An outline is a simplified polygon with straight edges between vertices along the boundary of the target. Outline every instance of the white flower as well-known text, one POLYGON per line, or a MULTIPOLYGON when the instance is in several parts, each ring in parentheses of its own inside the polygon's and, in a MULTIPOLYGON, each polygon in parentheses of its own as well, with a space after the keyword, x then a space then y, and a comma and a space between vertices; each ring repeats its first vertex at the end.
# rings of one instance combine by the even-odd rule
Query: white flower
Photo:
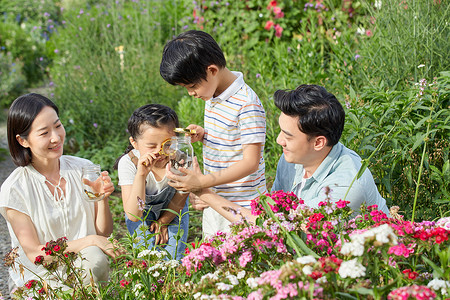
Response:
POLYGON ((297 260, 297 262, 303 264, 316 263, 317 261, 313 256, 309 255, 305 256, 299 257, 295 260, 297 260))
POLYGON ((421 65, 417 66, 417 68, 421 68, 425 67, 425 64, 419 64, 421 65))
POLYGON ((302 270, 305 275, 309 275, 311 274, 313 269, 312 268, 311 266, 307 265, 305 266, 304 266, 302 270))
POLYGON ((247 285, 251 288, 253 289, 257 287, 258 285, 258 278, 249 277, 246 281, 247 285))
POLYGON ((235 275, 227 275, 226 277, 230 282, 230 284, 234 286, 235 285, 239 284, 239 281, 235 275))
POLYGON ((363 244, 358 241, 351 241, 353 242, 346 243, 343 245, 340 251, 341 253, 345 255, 362 256, 364 252, 364 244, 363 244))
POLYGON ((327 278, 324 276, 321 277, 316 280, 316 283, 320 284, 324 284, 327 283, 327 278))
POLYGON ((198 292, 192 296, 194 297, 192 298, 197 299, 202 295, 201 292, 198 292))
POLYGON ((380 0, 376 0, 374 4, 374 7, 377 9, 381 9, 382 3, 382 1, 380 0))
POLYGON ((245 270, 240 271, 237 275, 237 278, 240 279, 244 278, 246 273, 245 270))
POLYGON ((217 274, 213 273, 215 274, 211 273, 206 273, 208 274, 203 275, 200 280, 201 281, 203 281, 205 279, 217 280, 218 278, 217 274))
POLYGON ((146 250, 141 251, 137 256, 139 258, 145 257, 146 256, 150 254, 151 254, 151 250, 146 249, 146 250))
POLYGON ((357 34, 364 35, 366 31, 365 30, 363 27, 358 27, 357 32, 357 34))
POLYGON ((354 259, 347 261, 343 261, 339 269, 339 275, 343 278, 348 278, 346 277, 355 278, 365 276, 366 272, 365 274, 366 269, 360 262, 359 263, 355 257, 354 259))
POLYGON ((449 289, 450 287, 450 282, 448 281, 443 280, 435 278, 429 282, 427 286, 431 288, 436 291, 440 291, 442 295, 447 295, 447 289, 449 289))
POLYGON ((153 274, 152 273, 153 277, 159 277, 160 273, 157 271, 156 270, 153 274))
POLYGON ((220 290, 225 291, 229 290, 233 288, 233 285, 231 285, 221 282, 217 283, 216 284, 217 288, 220 290))

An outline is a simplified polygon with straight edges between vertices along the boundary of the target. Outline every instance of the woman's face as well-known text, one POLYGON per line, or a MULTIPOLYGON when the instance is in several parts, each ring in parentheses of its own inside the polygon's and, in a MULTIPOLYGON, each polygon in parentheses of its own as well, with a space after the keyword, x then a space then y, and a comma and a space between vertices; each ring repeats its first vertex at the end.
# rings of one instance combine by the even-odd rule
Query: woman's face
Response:
MULTIPOLYGON (((141 125, 140 129, 141 133, 135 140, 130 136, 130 141, 134 148, 138 150, 141 156, 150 153, 158 154, 161 149, 163 143, 168 140, 175 134, 172 128, 165 126, 158 128, 147 125, 141 125)), ((161 155, 161 160, 163 160, 167 157, 161 155)))
POLYGON ((33 162, 46 160, 59 159, 63 153, 63 146, 66 134, 63 126, 56 112, 52 107, 46 106, 38 114, 33 122, 28 137, 24 140, 20 136, 16 136, 17 139, 22 146, 31 150, 33 162))

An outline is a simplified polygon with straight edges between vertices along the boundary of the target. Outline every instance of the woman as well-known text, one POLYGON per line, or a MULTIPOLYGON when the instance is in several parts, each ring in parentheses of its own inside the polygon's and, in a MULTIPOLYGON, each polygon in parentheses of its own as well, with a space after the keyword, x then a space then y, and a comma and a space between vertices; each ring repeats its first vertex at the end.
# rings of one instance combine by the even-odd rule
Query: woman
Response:
MULTIPOLYGON (((58 116, 58 109, 52 101, 39 94, 27 94, 16 99, 11 106, 8 114, 7 131, 9 149, 14 163, 18 166, 2 185, 0 193, 0 212, 7 221, 13 247, 18 247, 19 256, 16 260, 16 268, 10 268, 10 290, 23 285, 29 280, 46 276, 46 270, 41 266, 34 265, 35 258, 40 255, 46 256, 42 249, 48 241, 64 237, 68 239, 67 251, 79 253, 86 259, 80 262, 85 272, 84 283, 89 285, 91 272, 95 282, 108 280, 109 264, 106 254, 114 258, 117 254, 107 238, 113 231, 112 218, 107 198, 115 189, 107 172, 102 172, 103 185, 98 192, 105 193, 104 200, 94 203, 83 200, 83 190, 81 180, 81 168, 92 163, 86 159, 62 155, 65 136, 65 130, 58 116), (23 277, 20 273, 17 263, 25 266, 23 277)), ((50 285, 60 285, 48 278, 50 285)))

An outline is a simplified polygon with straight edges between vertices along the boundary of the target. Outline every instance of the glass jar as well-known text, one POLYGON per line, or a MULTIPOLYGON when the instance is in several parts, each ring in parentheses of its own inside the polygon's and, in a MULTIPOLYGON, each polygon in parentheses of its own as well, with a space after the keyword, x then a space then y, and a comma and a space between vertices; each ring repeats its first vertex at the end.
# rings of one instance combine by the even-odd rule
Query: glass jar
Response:
POLYGON ((177 170, 180 168, 191 169, 194 155, 194 151, 191 142, 190 136, 175 136, 171 138, 169 150, 168 148, 167 153, 169 157, 169 162, 171 166, 171 171, 179 176, 183 174, 177 170))
POLYGON ((100 165, 92 164, 93 165, 82 166, 82 174, 81 178, 83 187, 83 195, 85 200, 90 202, 94 202, 102 200, 104 198, 105 194, 101 192, 103 184, 100 165))

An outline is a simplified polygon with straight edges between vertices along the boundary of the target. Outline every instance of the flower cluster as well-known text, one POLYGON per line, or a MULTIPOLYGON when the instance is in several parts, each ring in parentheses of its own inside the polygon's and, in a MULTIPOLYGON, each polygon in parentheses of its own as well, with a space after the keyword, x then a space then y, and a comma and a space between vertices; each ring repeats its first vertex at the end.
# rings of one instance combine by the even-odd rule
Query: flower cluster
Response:
POLYGON ((435 299, 436 295, 431 289, 425 286, 413 285, 411 286, 407 286, 396 289, 389 293, 387 299, 392 300, 402 300, 415 299, 422 300, 435 299))
POLYGON ((69 262, 73 261, 77 258, 77 254, 73 252, 64 252, 67 247, 67 237, 62 237, 53 242, 53 240, 46 243, 44 247, 41 250, 51 259, 45 259, 44 255, 40 255, 35 258, 34 265, 41 265, 49 271, 55 271, 59 266, 64 265, 69 262))
POLYGON ((188 276, 202 268, 207 268, 204 270, 211 270, 216 268, 223 263, 232 264, 236 264, 242 268, 252 269, 261 258, 268 253, 274 252, 283 255, 287 255, 287 249, 282 239, 270 230, 257 226, 242 226, 240 224, 233 224, 233 230, 229 233, 225 234, 221 233, 214 236, 206 243, 202 243, 199 247, 188 251, 186 256, 182 260, 182 265, 185 269, 188 276))
MULTIPOLYGON (((267 9, 273 13, 274 17, 274 19, 279 19, 284 17, 284 13, 282 10, 278 5, 277 1, 273 0, 271 1, 270 1, 267 7, 267 9)), ((280 24, 278 24, 271 20, 268 20, 263 28, 268 31, 272 29, 275 30, 275 36, 279 38, 282 36, 283 28, 280 24)))
POLYGON ((288 216, 291 210, 295 210, 299 204, 304 204, 303 200, 297 198, 297 197, 294 193, 290 192, 287 193, 281 190, 279 191, 275 191, 271 193, 267 193, 251 201, 251 209, 253 215, 260 215, 265 211, 260 201, 266 201, 273 212, 281 212, 288 216))

